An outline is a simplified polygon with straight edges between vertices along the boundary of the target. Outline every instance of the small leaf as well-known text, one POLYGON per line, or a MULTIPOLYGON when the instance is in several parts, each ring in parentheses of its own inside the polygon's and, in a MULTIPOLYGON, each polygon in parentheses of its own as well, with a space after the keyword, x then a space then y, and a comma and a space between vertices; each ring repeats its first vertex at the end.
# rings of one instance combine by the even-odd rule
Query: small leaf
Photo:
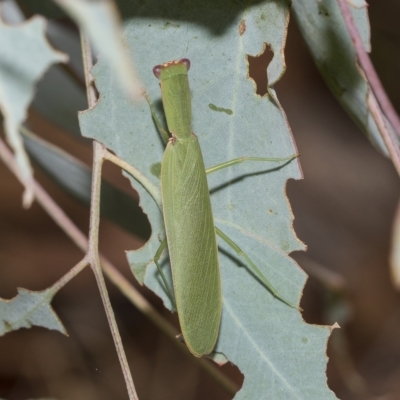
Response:
POLYGON ((29 328, 33 326, 38 326, 59 331, 67 336, 66 330, 50 305, 52 299, 54 295, 53 291, 49 289, 37 292, 30 291, 22 288, 18 288, 18 295, 10 300, 0 299, 0 336, 1 336, 11 331, 23 328, 29 328))
MULTIPOLYGON (((72 29, 70 25, 49 20, 46 33, 52 45, 70 56, 69 67, 78 75, 73 78, 70 72, 58 64, 53 65, 38 82, 35 95, 32 104, 44 117, 73 135, 80 136, 78 117, 78 111, 87 108, 86 90, 83 77, 84 77, 81 46, 79 32, 72 29)), ((41 14, 49 18, 69 18, 56 4, 49 0, 31 0, 25 1, 17 1, 27 15, 41 14)), ((15 2, 5 2, 1 8, 6 21, 17 23, 22 23, 25 19, 15 2)))
MULTIPOLYGON (((68 59, 64 54, 53 49, 46 40, 45 33, 45 20, 41 17, 35 17, 22 24, 15 26, 9 26, 0 20, 0 108, 4 118, 4 125, 7 138, 14 151, 19 168, 28 188, 32 177, 32 170, 21 139, 18 130, 19 125, 25 120, 28 107, 33 97, 35 85, 51 64, 58 62, 64 62, 68 59)), ((32 199, 32 192, 27 190, 26 204, 28 205, 32 199)))

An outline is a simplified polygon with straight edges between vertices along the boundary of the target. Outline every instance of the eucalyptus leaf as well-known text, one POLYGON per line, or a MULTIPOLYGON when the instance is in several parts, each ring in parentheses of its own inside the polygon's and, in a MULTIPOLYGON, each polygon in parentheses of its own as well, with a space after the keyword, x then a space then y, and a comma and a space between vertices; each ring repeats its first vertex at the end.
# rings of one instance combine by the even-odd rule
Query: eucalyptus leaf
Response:
MULTIPOLYGON (((337 1, 325 0, 297 0, 292 4, 293 14, 317 66, 331 91, 344 108, 376 147, 387 156, 388 152, 377 126, 370 112, 367 104, 370 93, 370 88, 356 61, 356 54, 354 46, 343 19, 337 1)), ((370 52, 370 29, 367 10, 368 4, 363 0, 352 0, 348 3, 367 52, 370 52)))
POLYGON ((80 132, 77 113, 87 107, 86 89, 84 84, 83 65, 79 33, 61 24, 50 21, 48 25, 47 33, 50 40, 56 47, 69 55, 70 59, 69 65, 75 72, 77 76, 81 77, 81 82, 72 78, 70 74, 60 66, 56 65, 52 67, 38 84, 36 96, 33 101, 33 106, 45 117, 52 122, 68 132, 80 137, 80 132))
MULTIPOLYGON (((150 97, 157 106, 160 102, 160 87, 151 70, 154 66, 173 59, 190 58, 191 64, 189 75, 192 96, 193 131, 198 135, 206 168, 240 156, 283 157, 297 152, 284 113, 280 107, 272 84, 282 76, 285 68, 284 50, 289 14, 289 1, 274 2, 260 1, 251 4, 243 1, 210 0, 197 3, 182 0, 158 2, 119 1, 124 21, 126 39, 138 61, 137 67, 150 97), (256 95, 253 81, 248 76, 247 55, 256 56, 263 51, 266 42, 275 54, 268 68, 269 94, 263 97, 256 95), (232 112, 218 112, 223 109, 232 112)), ((230 248, 219 241, 223 292, 223 311, 220 335, 215 350, 237 366, 245 376, 242 388, 234 399, 336 399, 326 384, 326 344, 330 328, 305 324, 297 310, 292 309, 272 296, 230 248)), ((295 237, 292 228, 293 217, 285 193, 285 185, 288 178, 301 179, 301 173, 297 160, 282 166, 265 163, 247 163, 212 174, 208 178, 214 216, 217 226, 244 249, 284 298, 298 304, 306 276, 288 255, 292 251, 304 249, 304 245, 295 237)), ((165 145, 155 127, 147 103, 133 105, 116 85, 116 78, 101 59, 92 71, 101 98, 94 108, 79 115, 82 133, 103 143, 116 154, 137 168, 155 185, 160 186, 158 171, 165 145)), ((171 307, 152 260, 164 234, 162 215, 157 204, 141 184, 132 179, 132 184, 140 195, 142 208, 149 217, 152 228, 151 238, 141 250, 128 252, 129 263, 136 277, 159 295, 167 306, 171 307)), ((163 259, 163 267, 168 270, 168 257, 163 259)))
POLYGON ((37 110, 47 119, 67 132, 80 137, 80 132, 77 114, 79 110, 84 110, 87 106, 87 101, 85 92, 64 70, 54 65, 39 83, 37 89, 37 94, 33 102, 33 107, 37 110))
MULTIPOLYGON (((52 65, 43 77, 37 84, 36 91, 32 104, 39 112, 49 120, 60 127, 73 134, 80 136, 80 133, 77 112, 86 108, 87 104, 86 91, 84 83, 83 63, 79 33, 72 26, 63 24, 50 20, 46 26, 46 34, 52 44, 57 48, 70 56, 69 65, 76 73, 82 77, 80 86, 75 78, 74 80, 60 65, 52 65)), ((40 13, 48 17, 56 17, 53 11, 62 11, 51 0, 30 1, 19 1, 18 4, 23 7, 24 11, 30 14, 40 13)), ((1 8, 4 19, 7 23, 18 24, 22 23, 25 19, 23 13, 14 1, 8 1, 3 3, 1 8)))
POLYGON ((66 335, 66 330, 52 308, 50 304, 55 292, 51 289, 37 292, 30 291, 22 288, 18 288, 18 295, 10 300, 0 299, 0 336, 17 329, 25 328, 29 328, 33 326, 38 326, 50 329, 57 330, 66 335))
MULTIPOLYGON (((80 161, 56 146, 49 143, 24 129, 23 134, 24 143, 28 152, 34 161, 63 189, 71 195, 88 206, 90 205, 91 193, 91 182, 92 176, 90 168, 80 161)), ((109 219, 117 224, 124 229, 133 234, 145 238, 149 236, 149 232, 147 228, 147 221, 144 215, 140 211, 134 199, 108 182, 103 180, 101 187, 101 215, 109 219)))
MULTIPOLYGON (((18 131, 19 126, 25 119, 27 115, 27 109, 33 97, 36 83, 53 63, 67 61, 66 55, 53 49, 47 41, 45 34, 45 20, 41 17, 35 17, 19 25, 7 25, 0 20, 0 108, 4 118, 4 126, 7 138, 15 153, 15 158, 26 183, 32 179, 32 170, 18 131)), ((29 204, 33 194, 29 190, 26 204, 29 204)))

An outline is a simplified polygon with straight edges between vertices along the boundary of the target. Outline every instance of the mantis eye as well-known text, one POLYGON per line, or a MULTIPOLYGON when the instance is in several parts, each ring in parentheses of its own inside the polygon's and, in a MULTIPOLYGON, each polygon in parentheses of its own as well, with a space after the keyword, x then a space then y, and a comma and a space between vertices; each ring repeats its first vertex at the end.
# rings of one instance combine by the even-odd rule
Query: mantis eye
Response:
POLYGON ((161 65, 157 65, 153 68, 153 72, 155 76, 159 79, 160 79, 160 74, 162 69, 170 67, 176 65, 182 64, 186 66, 188 72, 190 68, 190 60, 185 58, 184 59, 171 61, 163 64, 161 65))
POLYGON ((181 59, 180 62, 185 65, 186 65, 187 70, 189 71, 190 67, 191 64, 189 59, 183 58, 185 59, 181 59))
MULTIPOLYGON (((153 72, 155 76, 159 79, 160 77, 160 72, 162 68, 162 65, 157 65, 153 68, 153 72)), ((189 63, 190 65, 190 62, 189 63)))

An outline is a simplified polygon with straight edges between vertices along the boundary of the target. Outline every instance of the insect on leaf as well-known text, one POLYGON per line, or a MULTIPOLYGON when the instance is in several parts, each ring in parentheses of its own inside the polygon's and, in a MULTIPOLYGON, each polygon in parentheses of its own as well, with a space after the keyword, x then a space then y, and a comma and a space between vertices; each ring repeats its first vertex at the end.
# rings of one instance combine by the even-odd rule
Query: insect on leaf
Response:
MULTIPOLYGON (((193 130, 198 136, 206 168, 242 156, 267 157, 284 157, 296 153, 291 133, 272 86, 267 97, 256 96, 254 82, 248 78, 247 55, 259 55, 267 42, 275 55, 268 68, 269 83, 276 82, 284 71, 283 51, 289 14, 289 2, 260 2, 250 7, 245 2, 216 0, 194 3, 190 1, 174 2, 149 2, 144 5, 132 1, 120 3, 125 22, 125 34, 138 62, 137 67, 147 92, 162 116, 160 88, 152 73, 153 66, 169 60, 187 58, 191 60, 190 78, 193 124, 193 130), (246 30, 240 34, 241 20, 245 20, 246 30), (133 14, 139 8, 140 15, 133 14)), ((330 329, 306 324, 299 313, 272 296, 231 248, 218 239, 222 279, 223 307, 219 338, 215 350, 237 366, 245 377, 243 386, 234 399, 335 399, 326 384, 326 343, 330 329)), ((290 178, 299 179, 301 174, 297 160, 279 168, 269 163, 249 163, 216 172, 208 177, 215 225, 234 240, 252 259, 283 297, 295 304, 299 301, 306 276, 287 254, 304 248, 292 231, 292 215, 285 193, 286 181, 290 178)), ((82 134, 100 141, 122 158, 136 167, 154 184, 160 186, 158 170, 166 146, 154 124, 147 103, 135 106, 128 102, 114 83, 116 79, 101 61, 93 70, 101 99, 94 109, 80 115, 82 134)), ((132 180, 141 198, 141 206, 151 222, 152 235, 148 243, 137 251, 128 253, 128 258, 135 276, 159 295, 167 306, 171 305, 152 260, 161 240, 165 237, 162 215, 158 206, 143 186, 132 180)), ((166 253, 162 265, 165 272, 169 271, 168 258, 166 253)))

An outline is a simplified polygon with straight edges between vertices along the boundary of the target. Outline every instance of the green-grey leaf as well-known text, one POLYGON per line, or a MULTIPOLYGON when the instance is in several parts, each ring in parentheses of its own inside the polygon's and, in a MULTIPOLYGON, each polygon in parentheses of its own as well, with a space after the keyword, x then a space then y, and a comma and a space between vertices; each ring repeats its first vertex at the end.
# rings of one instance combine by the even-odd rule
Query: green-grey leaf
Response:
POLYGON ((81 53, 81 48, 79 35, 62 25, 50 21, 47 32, 50 40, 57 48, 70 55, 70 63, 73 69, 79 72, 82 77, 82 84, 73 79, 61 66, 55 65, 47 72, 41 81, 37 84, 37 92, 33 101, 33 105, 42 115, 55 124, 69 132, 80 137, 80 132, 78 120, 78 111, 87 108, 87 104, 86 92, 83 80, 83 65, 81 53))
POLYGON ((1 336, 11 331, 23 328, 29 328, 33 326, 38 326, 59 331, 64 334, 67 334, 65 329, 61 322, 53 310, 50 304, 54 294, 52 289, 36 292, 30 291, 22 288, 18 288, 18 295, 10 300, 0 299, 0 336, 1 336))
MULTIPOLYGON (((318 1, 312 0, 296 0, 292 5, 293 12, 299 27, 317 66, 332 92, 338 100, 367 136, 371 142, 385 154, 387 154, 387 150, 376 124, 368 108, 367 100, 370 93, 370 88, 356 63, 356 56, 355 49, 342 17, 337 1, 325 0, 318 1)), ((370 30, 367 9, 368 5, 364 0, 348 1, 354 19, 363 41, 366 51, 370 51, 370 30)))
POLYGON ((76 82, 70 78, 66 72, 57 66, 53 66, 50 70, 39 83, 37 89, 37 94, 33 102, 33 106, 46 118, 53 123, 76 136, 80 136, 80 132, 77 114, 79 110, 82 110, 87 107, 87 101, 85 91, 80 88, 76 82))
MULTIPOLYGON (((296 153, 285 116, 271 96, 276 96, 272 86, 268 96, 261 98, 255 94, 253 82, 248 78, 247 56, 260 54, 266 41, 275 54, 268 68, 269 83, 276 82, 284 71, 283 55, 288 17, 288 1, 274 2, 264 1, 248 7, 248 2, 219 0, 194 3, 188 0, 159 2, 154 0, 143 4, 136 1, 119 1, 125 23, 125 35, 138 61, 137 67, 150 97, 157 105, 160 100, 159 85, 151 70, 156 64, 185 57, 191 60, 190 79, 193 107, 193 130, 198 136, 207 167, 241 156, 283 157, 296 153), (233 111, 232 115, 211 110, 210 103, 233 111), (247 30, 240 36, 239 25, 244 18, 247 30)), ((264 288, 230 248, 220 241, 220 259, 223 282, 223 312, 220 336, 215 350, 237 365, 245 376, 244 384, 234 399, 335 399, 326 384, 326 343, 330 329, 306 324, 299 313, 277 300, 264 288)), ((280 168, 273 164, 249 163, 220 171, 208 177, 214 216, 217 226, 241 246, 256 263, 283 297, 294 303, 299 301, 306 276, 287 254, 304 248, 292 231, 292 216, 285 192, 286 181, 290 178, 299 179, 301 175, 296 160, 280 168)), ((142 171, 150 181, 160 186, 153 167, 163 159, 164 144, 155 128, 147 104, 132 105, 114 83, 116 78, 101 61, 93 71, 101 96, 97 107, 80 115, 81 129, 84 135, 99 140, 119 156, 142 171)), ((139 251, 129 252, 128 257, 134 274, 169 304, 152 260, 155 252, 164 236, 162 216, 155 202, 138 182, 131 181, 140 194, 142 207, 151 220, 152 235, 148 243, 139 251)), ((163 266, 168 269, 168 261, 164 258, 163 266)))
POLYGON ((18 130, 19 125, 25 120, 27 108, 32 100, 36 83, 52 63, 65 62, 67 58, 64 54, 54 50, 47 41, 45 35, 45 20, 40 17, 34 17, 23 24, 15 26, 6 25, 0 19, 0 108, 4 118, 5 131, 9 142, 14 150, 18 164, 22 174, 26 181, 31 180, 32 173, 29 161, 24 149, 18 130))
MULTIPOLYGON (((49 21, 46 30, 47 36, 52 44, 57 48, 70 56, 69 65, 78 74, 82 77, 81 85, 68 73, 58 64, 52 66, 38 82, 32 104, 38 111, 50 121, 71 133, 80 136, 80 132, 77 113, 87 107, 86 91, 83 78, 83 66, 81 46, 79 33, 64 24, 58 23, 53 21, 49 21)), ((19 1, 18 4, 23 3, 24 10, 30 14, 40 13, 46 15, 46 17, 54 17, 67 16, 51 0, 30 1, 19 1), (58 15, 53 15, 55 11, 58 15)), ((6 21, 14 23, 21 23, 25 20, 22 13, 14 2, 7 2, 2 5, 2 11, 6 21)))
MULTIPOLYGON (((23 138, 27 151, 38 165, 67 192, 85 204, 90 206, 91 190, 91 170, 83 163, 61 149, 45 141, 30 133, 23 128, 24 132, 23 138)), ((147 237, 149 234, 145 217, 139 211, 139 209, 132 197, 125 193, 106 181, 102 181, 101 190, 101 215, 111 220, 132 234, 147 237)))

